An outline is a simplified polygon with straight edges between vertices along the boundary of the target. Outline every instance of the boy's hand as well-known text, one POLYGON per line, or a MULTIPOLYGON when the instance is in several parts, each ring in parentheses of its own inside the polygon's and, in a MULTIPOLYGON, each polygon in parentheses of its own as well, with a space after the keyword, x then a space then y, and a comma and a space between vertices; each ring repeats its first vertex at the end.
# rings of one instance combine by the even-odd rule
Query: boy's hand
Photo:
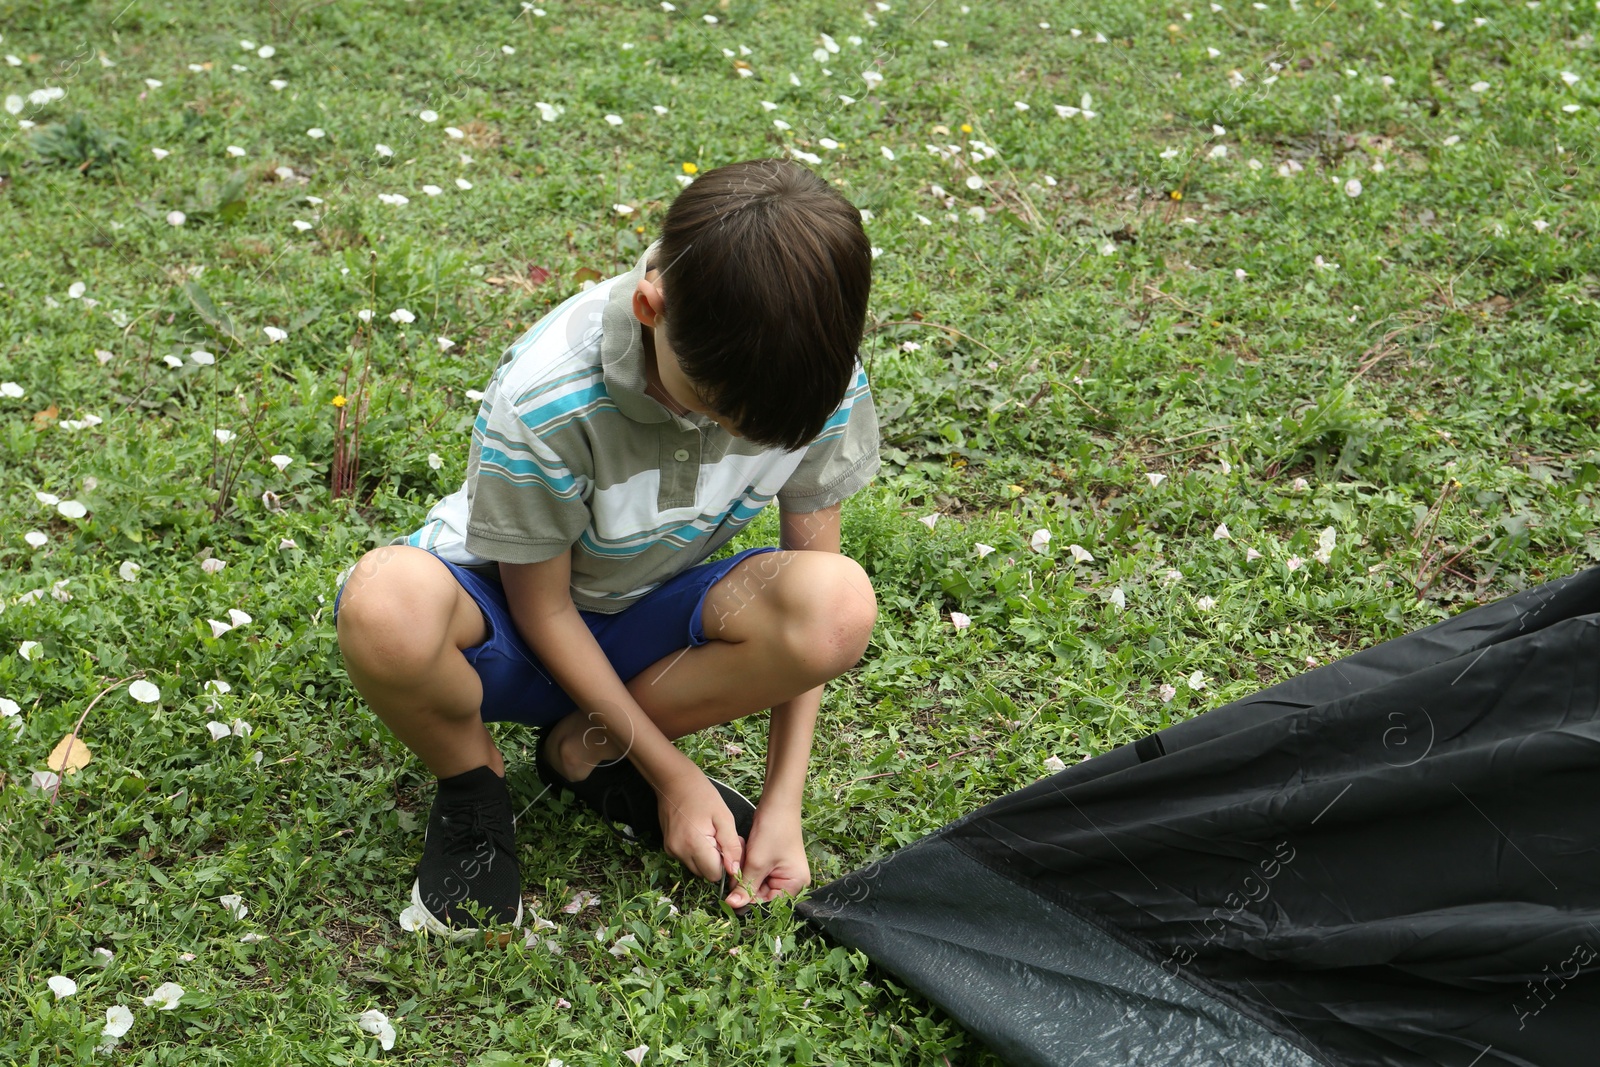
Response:
POLYGON ((697 876, 713 881, 719 881, 725 872, 738 875, 743 857, 744 844, 736 831, 732 814, 716 788, 698 768, 658 791, 658 806, 666 851, 697 876))
POLYGON ((744 870, 738 886, 727 896, 726 903, 733 908, 741 908, 755 901, 766 903, 783 894, 797 894, 811 883, 811 875, 804 845, 799 811, 772 810, 758 805, 744 857, 744 870))

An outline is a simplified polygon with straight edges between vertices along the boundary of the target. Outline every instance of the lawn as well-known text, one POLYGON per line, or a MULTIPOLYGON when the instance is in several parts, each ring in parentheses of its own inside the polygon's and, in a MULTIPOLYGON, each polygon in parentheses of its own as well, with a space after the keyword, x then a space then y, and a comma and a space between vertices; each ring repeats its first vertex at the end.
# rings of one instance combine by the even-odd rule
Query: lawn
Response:
MULTIPOLYGON (((1596 4, 1429 0, 1148 3, 675 1, 517 4, 12 0, 0 31, 0 730, 0 955, 12 960, 0 1002, 0 1061, 65 1063, 918 1064, 996 1062, 953 1022, 856 953, 821 942, 782 904, 742 924, 667 856, 640 851, 538 788, 527 730, 496 729, 511 766, 527 903, 545 924, 502 951, 445 945, 399 927, 432 791, 424 769, 367 713, 343 674, 330 617, 337 574, 461 483, 477 396, 508 343, 582 284, 629 268, 684 180, 719 164, 778 153, 805 160, 860 206, 877 256, 865 359, 884 429, 882 475, 844 508, 845 547, 874 577, 882 614, 867 657, 826 694, 805 824, 818 883, 867 863, 1040 776, 1318 664, 1599 560, 1600 443, 1596 4), (50 753, 74 727, 92 761, 56 781, 50 753), (388 1018, 394 1047, 360 1025, 370 1009, 388 1018), (121 1038, 103 1036, 116 1005, 133 1017, 121 1038)), ((765 726, 749 721, 683 743, 711 771, 758 789, 765 726)), ((769 513, 732 547, 773 542, 769 513)))

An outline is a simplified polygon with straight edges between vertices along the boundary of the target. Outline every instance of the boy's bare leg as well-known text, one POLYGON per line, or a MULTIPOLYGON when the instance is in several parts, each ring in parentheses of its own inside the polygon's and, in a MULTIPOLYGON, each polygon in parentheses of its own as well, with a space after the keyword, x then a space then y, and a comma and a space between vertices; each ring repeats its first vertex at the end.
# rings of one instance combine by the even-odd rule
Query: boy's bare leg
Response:
POLYGON ((480 717, 481 682, 461 651, 482 642, 488 632, 481 611, 442 562, 424 550, 403 546, 375 549, 362 558, 346 583, 339 605, 338 631, 341 649, 351 681, 380 720, 442 780, 487 764, 498 775, 505 775, 503 759, 480 717))
MULTIPOLYGON (((868 575, 852 559, 832 553, 803 551, 761 554, 742 561, 708 592, 702 612, 709 643, 679 651, 652 665, 626 684, 640 707, 670 740, 779 705, 838 677, 857 662, 867 646, 878 608, 868 575)), ((571 780, 581 780, 596 763, 626 755, 626 744, 574 713, 555 726, 550 737, 558 770, 571 780)))

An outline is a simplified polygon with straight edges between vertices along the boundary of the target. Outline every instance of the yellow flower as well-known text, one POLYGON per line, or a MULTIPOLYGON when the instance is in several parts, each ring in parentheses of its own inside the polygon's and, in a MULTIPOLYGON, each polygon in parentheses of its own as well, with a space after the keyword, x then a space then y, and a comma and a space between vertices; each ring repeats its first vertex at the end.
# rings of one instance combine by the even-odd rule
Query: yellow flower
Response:
POLYGON ((682 169, 686 174, 693 175, 698 173, 698 165, 692 162, 686 162, 682 164, 682 169))
POLYGON ((1174 190, 1169 193, 1171 199, 1175 201, 1181 201, 1183 198, 1183 194, 1181 190, 1174 190))
POLYGON ((344 407, 348 402, 347 398, 342 394, 338 394, 331 400, 333 406, 340 408, 344 407))
POLYGON ((645 231, 645 227, 643 225, 635 226, 635 232, 642 235, 645 231))
POLYGON ((973 128, 969 123, 964 123, 960 126, 960 130, 964 133, 969 134, 973 132, 973 128))

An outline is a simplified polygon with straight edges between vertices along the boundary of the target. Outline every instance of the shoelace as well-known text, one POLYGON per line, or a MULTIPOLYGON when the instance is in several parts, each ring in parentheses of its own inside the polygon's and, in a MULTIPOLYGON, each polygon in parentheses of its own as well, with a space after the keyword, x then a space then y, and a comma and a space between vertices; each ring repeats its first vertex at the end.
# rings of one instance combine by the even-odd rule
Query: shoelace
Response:
POLYGON ((447 855, 474 852, 480 840, 490 839, 496 847, 510 851, 512 846, 511 836, 496 828, 496 808, 508 806, 502 801, 471 798, 446 805, 442 814, 444 851, 447 855))

